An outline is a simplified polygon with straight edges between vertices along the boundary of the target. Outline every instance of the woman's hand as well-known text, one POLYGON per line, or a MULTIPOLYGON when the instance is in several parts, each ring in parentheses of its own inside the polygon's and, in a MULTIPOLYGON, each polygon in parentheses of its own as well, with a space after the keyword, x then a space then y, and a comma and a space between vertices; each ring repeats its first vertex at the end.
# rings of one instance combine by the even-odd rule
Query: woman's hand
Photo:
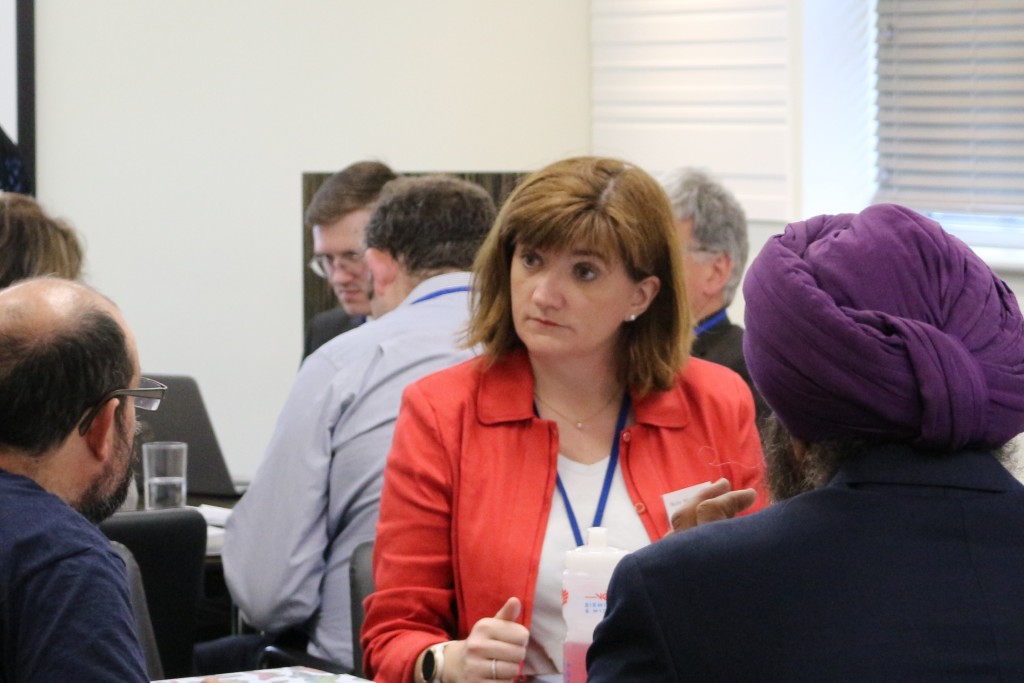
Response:
POLYGON ((444 674, 444 683, 476 683, 482 681, 513 681, 519 676, 522 663, 525 657, 529 634, 527 628, 515 621, 521 611, 521 604, 518 598, 511 596, 493 618, 480 619, 473 627, 467 639, 451 643, 446 650, 447 663, 444 674))

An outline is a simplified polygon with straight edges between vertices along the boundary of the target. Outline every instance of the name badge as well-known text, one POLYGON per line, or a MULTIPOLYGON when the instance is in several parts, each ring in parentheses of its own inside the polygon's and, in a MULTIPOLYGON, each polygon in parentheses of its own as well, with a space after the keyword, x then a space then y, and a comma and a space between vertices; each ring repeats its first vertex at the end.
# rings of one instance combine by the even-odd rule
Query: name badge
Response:
POLYGON ((671 527, 671 520, 674 514, 680 509, 689 503, 703 491, 712 485, 712 481, 705 482, 667 493, 662 496, 664 505, 666 510, 669 524, 671 527))

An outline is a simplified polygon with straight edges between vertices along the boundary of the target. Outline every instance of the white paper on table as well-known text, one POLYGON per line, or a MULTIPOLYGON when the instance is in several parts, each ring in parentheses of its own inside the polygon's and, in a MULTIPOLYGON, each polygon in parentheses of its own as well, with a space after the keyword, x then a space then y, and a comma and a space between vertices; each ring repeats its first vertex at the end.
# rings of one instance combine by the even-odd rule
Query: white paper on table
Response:
POLYGON ((206 525, 207 533, 206 554, 209 556, 216 555, 220 555, 222 550, 225 532, 223 528, 210 525, 206 525))
POLYGON ((674 514, 697 496, 701 492, 712 485, 712 481, 705 482, 667 493, 662 495, 668 518, 669 525, 671 526, 671 521, 674 514))
POLYGON ((231 509, 223 507, 205 504, 201 504, 196 508, 202 515, 208 525, 223 527, 226 525, 226 522, 231 513, 231 509))

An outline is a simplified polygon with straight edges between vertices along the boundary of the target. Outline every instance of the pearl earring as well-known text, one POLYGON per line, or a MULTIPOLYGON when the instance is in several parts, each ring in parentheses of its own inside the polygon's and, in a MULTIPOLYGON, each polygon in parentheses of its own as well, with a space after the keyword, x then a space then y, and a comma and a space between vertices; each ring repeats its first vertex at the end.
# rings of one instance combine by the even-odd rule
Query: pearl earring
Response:
POLYGON ((627 319, 628 322, 633 322, 637 319, 637 315, 635 314, 630 314, 628 318, 627 319))

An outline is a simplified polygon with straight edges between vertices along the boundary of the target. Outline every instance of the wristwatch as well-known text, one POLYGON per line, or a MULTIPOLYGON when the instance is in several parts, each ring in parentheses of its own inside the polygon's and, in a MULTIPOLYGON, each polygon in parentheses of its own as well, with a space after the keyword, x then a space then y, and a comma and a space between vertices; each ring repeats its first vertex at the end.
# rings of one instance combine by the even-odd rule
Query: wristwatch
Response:
POLYGON ((444 650, 450 641, 436 644, 430 647, 424 654, 420 671, 421 679, 426 683, 441 683, 444 667, 444 650))

